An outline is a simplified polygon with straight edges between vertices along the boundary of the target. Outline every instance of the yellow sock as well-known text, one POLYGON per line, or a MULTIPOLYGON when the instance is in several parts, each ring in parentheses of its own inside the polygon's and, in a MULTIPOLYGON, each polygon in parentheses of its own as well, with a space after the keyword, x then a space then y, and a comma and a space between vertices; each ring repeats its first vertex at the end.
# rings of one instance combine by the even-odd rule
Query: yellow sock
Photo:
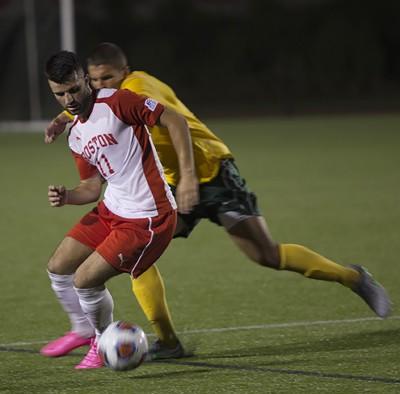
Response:
POLYGON ((169 311, 168 306, 166 301, 164 284, 161 276, 156 266, 152 265, 151 267, 137 278, 132 280, 132 290, 158 338, 168 346, 175 346, 177 342, 177 338, 169 311))
POLYGON ((326 258, 303 246, 294 244, 279 244, 280 256, 280 269, 298 272, 306 277, 315 279, 338 282, 348 287, 353 287, 359 277, 359 273, 354 269, 340 265, 326 258))

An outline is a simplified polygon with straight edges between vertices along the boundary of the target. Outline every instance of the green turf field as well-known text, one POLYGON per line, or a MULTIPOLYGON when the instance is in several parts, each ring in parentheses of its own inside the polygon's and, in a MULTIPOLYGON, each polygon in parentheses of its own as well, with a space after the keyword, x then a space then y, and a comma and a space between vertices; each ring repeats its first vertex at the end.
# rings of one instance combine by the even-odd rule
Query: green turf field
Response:
MULTIPOLYGON (((52 293, 45 270, 47 259, 65 232, 88 208, 82 207, 49 208, 47 204, 47 185, 52 183, 73 186, 78 179, 64 137, 51 146, 44 146, 41 134, 0 134, 1 213, 0 393, 363 393, 400 393, 400 314, 397 309, 400 298, 399 273, 400 239, 400 116, 332 117, 305 117, 285 119, 210 121, 209 125, 225 140, 235 154, 241 172, 258 196, 260 206, 276 239, 283 242, 301 243, 343 264, 363 263, 387 288, 394 302, 393 317, 385 321, 378 320, 363 302, 350 291, 336 284, 308 280, 294 273, 278 272, 256 266, 243 257, 220 228, 206 222, 200 224, 189 240, 175 240, 158 264, 165 280, 170 308, 182 340, 193 357, 167 362, 146 364, 135 371, 117 373, 110 370, 76 371, 72 368, 83 356, 83 350, 60 359, 46 359, 37 353, 45 342, 68 330, 68 323, 52 293)), ((115 318, 135 321, 150 333, 150 328, 131 293, 129 277, 125 275, 110 281, 109 286, 115 300, 115 318)))

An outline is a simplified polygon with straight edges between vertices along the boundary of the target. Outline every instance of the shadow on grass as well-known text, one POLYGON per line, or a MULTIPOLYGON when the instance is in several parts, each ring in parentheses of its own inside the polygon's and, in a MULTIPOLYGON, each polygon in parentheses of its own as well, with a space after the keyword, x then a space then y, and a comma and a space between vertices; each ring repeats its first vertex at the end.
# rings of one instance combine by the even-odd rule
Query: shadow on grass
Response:
POLYGON ((26 353, 35 354, 39 354, 39 350, 21 348, 17 348, 5 346, 0 346, 0 352, 4 352, 19 353, 26 353))
MULTIPOLYGON (((291 365, 305 362, 298 359, 292 360, 279 360, 273 359, 266 363, 259 360, 255 363, 248 360, 238 363, 241 358, 245 358, 269 356, 285 356, 310 355, 314 353, 346 350, 369 349, 382 346, 397 345, 400 332, 400 328, 395 329, 353 333, 341 336, 336 336, 307 342, 271 345, 251 348, 249 347, 198 355, 192 353, 181 359, 173 360, 156 361, 149 363, 154 366, 158 364, 169 365, 183 369, 156 373, 147 373, 143 375, 125 376, 131 379, 145 380, 150 379, 166 379, 178 377, 199 376, 220 370, 242 372, 265 373, 271 373, 285 375, 296 375, 321 378, 364 381, 400 385, 400 379, 381 376, 361 375, 354 375, 350 373, 335 373, 287 368, 291 365), (233 364, 229 362, 211 362, 218 359, 237 360, 233 364)), ((11 352, 39 354, 37 350, 1 346, 0 352, 11 352)))
POLYGON ((327 379, 350 380, 400 385, 400 379, 382 376, 363 375, 347 373, 335 373, 307 370, 302 370, 290 368, 292 364, 308 364, 308 361, 296 359, 290 360, 272 360, 266 363, 257 360, 256 364, 244 359, 242 363, 211 362, 218 359, 234 360, 238 361, 242 358, 269 356, 284 356, 309 355, 313 353, 345 350, 370 349, 382 346, 397 345, 400 329, 391 329, 368 332, 362 332, 339 336, 335 336, 315 342, 307 342, 272 346, 258 347, 231 350, 198 355, 194 355, 177 360, 166 360, 153 362, 178 367, 190 367, 190 369, 152 374, 131 378, 140 379, 160 379, 183 376, 197 376, 220 370, 228 370, 242 372, 265 373, 271 373, 285 375, 296 375, 327 379))
MULTIPOLYGON (((187 370, 186 365, 181 365, 186 369, 178 371, 172 371, 156 373, 147 373, 146 375, 138 376, 131 376, 130 378, 136 380, 159 379, 172 378, 187 377, 191 375, 206 374, 211 373, 209 372, 214 372, 214 368, 206 366, 205 368, 201 368, 197 367, 196 369, 192 368, 187 370)), ((173 364, 175 367, 176 365, 174 362, 173 364)))
MULTIPOLYGON (((35 354, 40 355, 40 349, 32 349, 19 347, 1 346, 0 347, 0 353, 3 352, 8 353, 6 352, 15 353, 24 353, 35 354)), ((62 357, 78 357, 83 358, 81 357, 85 356, 86 352, 78 351, 74 351, 62 357)))
MULTIPOLYGON (((261 356, 286 356, 311 353, 346 350, 369 349, 390 345, 398 345, 398 339, 400 336, 400 328, 397 329, 379 330, 368 332, 360 332, 320 339, 316 341, 311 341, 296 343, 291 343, 253 347, 247 345, 245 348, 225 350, 197 355, 195 351, 195 346, 192 345, 186 352, 185 359, 190 358, 194 358, 197 360, 206 359, 258 357, 261 356)), ((39 350, 19 347, 0 346, 0 352, 7 352, 39 354, 39 350)), ((66 355, 72 357, 78 357, 87 354, 81 351, 76 351, 66 355)))
POLYGON ((208 359, 253 357, 266 356, 288 356, 302 354, 346 350, 371 349, 378 347, 392 345, 398 346, 398 339, 400 335, 400 328, 398 329, 382 330, 370 332, 363 332, 353 333, 341 336, 333 336, 329 338, 320 339, 316 341, 312 341, 297 343, 291 343, 274 345, 270 345, 254 347, 248 347, 218 352, 207 353, 197 356, 197 359, 208 359))

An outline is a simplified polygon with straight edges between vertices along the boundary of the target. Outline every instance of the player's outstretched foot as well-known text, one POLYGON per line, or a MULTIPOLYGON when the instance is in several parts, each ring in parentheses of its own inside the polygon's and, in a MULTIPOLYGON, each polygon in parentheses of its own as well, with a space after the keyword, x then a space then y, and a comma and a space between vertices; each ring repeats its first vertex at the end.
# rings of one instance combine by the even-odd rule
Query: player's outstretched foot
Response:
POLYGON ((352 290, 361 297, 378 316, 382 318, 385 318, 389 316, 391 312, 391 302, 389 297, 386 291, 383 286, 379 284, 365 268, 359 265, 350 265, 350 269, 351 268, 359 272, 360 276, 359 280, 356 285, 352 290))
POLYGON ((48 357, 58 357, 63 356, 67 354, 73 350, 82 346, 90 345, 92 338, 86 338, 82 337, 76 333, 71 331, 66 333, 65 335, 49 343, 43 347, 40 351, 41 354, 48 357))
POLYGON ((104 366, 104 364, 101 358, 98 353, 97 348, 97 344, 93 338, 91 344, 91 345, 89 350, 85 357, 82 359, 80 363, 75 366, 75 369, 91 369, 100 368, 104 366))
POLYGON ((171 359, 182 358, 185 354, 184 349, 179 340, 176 345, 177 346, 172 347, 168 347, 159 340, 153 343, 149 350, 146 361, 153 361, 158 360, 171 359))

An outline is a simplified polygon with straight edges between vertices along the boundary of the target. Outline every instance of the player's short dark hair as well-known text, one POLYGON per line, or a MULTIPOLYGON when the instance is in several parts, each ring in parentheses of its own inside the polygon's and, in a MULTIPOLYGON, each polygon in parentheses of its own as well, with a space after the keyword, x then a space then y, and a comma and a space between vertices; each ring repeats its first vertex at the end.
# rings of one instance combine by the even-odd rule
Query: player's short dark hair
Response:
POLYGON ((57 83, 61 84, 70 81, 73 77, 75 73, 84 73, 83 68, 76 54, 72 52, 63 50, 54 54, 47 60, 45 68, 45 74, 48 79, 57 83))
POLYGON ((127 58, 125 54, 121 48, 114 44, 109 42, 103 42, 96 47, 92 52, 87 59, 87 65, 89 66, 91 65, 96 66, 105 64, 110 65, 116 68, 121 69, 128 65, 127 58))

